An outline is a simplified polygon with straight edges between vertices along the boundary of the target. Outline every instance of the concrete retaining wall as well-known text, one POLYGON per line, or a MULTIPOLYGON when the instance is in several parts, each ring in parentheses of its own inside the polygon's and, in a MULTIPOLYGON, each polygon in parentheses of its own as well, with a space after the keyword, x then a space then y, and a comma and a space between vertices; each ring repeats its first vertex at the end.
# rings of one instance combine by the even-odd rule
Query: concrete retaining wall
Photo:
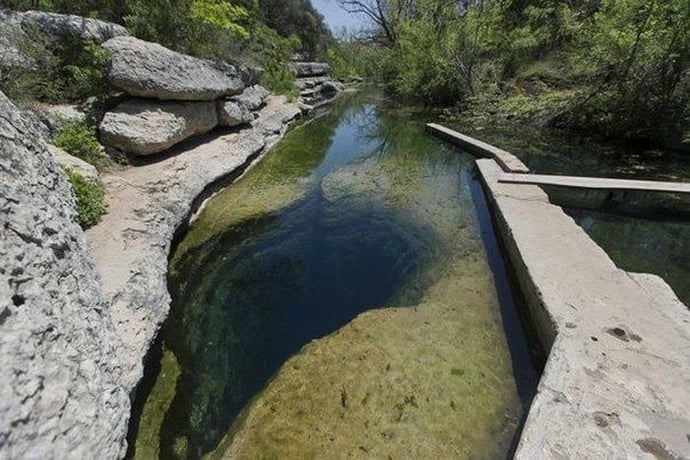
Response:
MULTIPOLYGON (((515 457, 521 459, 561 458, 690 458, 690 312, 661 278, 653 275, 629 273, 618 268, 607 255, 561 208, 550 203, 545 192, 535 185, 499 183, 498 179, 509 162, 503 162, 503 170, 494 159, 482 159, 477 162, 505 246, 527 303, 528 313, 548 354, 547 362, 522 433, 515 457)), ((493 156, 488 150, 483 156, 493 156)))

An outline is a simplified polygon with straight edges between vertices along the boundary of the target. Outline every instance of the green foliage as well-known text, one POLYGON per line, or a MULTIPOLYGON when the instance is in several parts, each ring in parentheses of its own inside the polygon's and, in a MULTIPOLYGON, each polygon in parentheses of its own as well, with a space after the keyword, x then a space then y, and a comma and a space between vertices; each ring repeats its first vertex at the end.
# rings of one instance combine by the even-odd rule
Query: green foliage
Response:
POLYGON ((417 2, 418 8, 414 16, 399 23, 396 28, 396 40, 386 64, 384 77, 390 90, 401 97, 434 105, 455 105, 462 104, 466 98, 474 93, 475 79, 480 56, 483 51, 485 39, 482 35, 488 15, 483 15, 479 10, 470 10, 464 15, 458 14, 451 3, 440 0, 421 0, 417 2))
POLYGON ((244 39, 249 38, 249 32, 241 24, 242 21, 247 21, 249 14, 246 9, 220 0, 194 0, 190 8, 191 18, 201 24, 213 27, 219 30, 244 39))
POLYGON ((309 59, 322 59, 325 55, 326 49, 333 41, 330 31, 324 24, 322 15, 313 7, 310 0, 259 0, 257 6, 258 15, 262 23, 277 32, 279 36, 284 38, 295 37, 299 39, 299 51, 309 59))
MULTIPOLYGON (((452 8, 457 3, 440 0, 363 0, 357 4, 385 6, 382 19, 374 21, 381 30, 372 32, 369 37, 384 37, 383 44, 389 48, 379 72, 390 91, 401 97, 432 104, 465 106, 464 101, 499 96, 515 102, 539 95, 538 112, 542 123, 546 113, 552 114, 552 125, 595 131, 608 136, 647 140, 674 139, 677 143, 690 136, 690 27, 690 3, 686 0, 508 0, 492 2, 470 0, 463 2, 464 10, 452 8), (547 97, 550 92, 558 93, 556 98, 547 97), (552 99, 555 105, 550 109, 546 107, 552 99)), ((339 75, 343 76, 357 68, 358 59, 367 55, 363 48, 373 49, 376 45, 359 44, 359 49, 346 41, 328 53, 329 59, 339 75)))
POLYGON ((88 179, 66 167, 65 171, 74 193, 76 200, 76 209, 80 225, 84 228, 88 228, 96 224, 107 209, 104 190, 99 183, 88 179))
POLYGON ((374 44, 364 44, 353 38, 351 38, 334 44, 327 49, 326 60, 330 65, 332 70, 330 74, 334 77, 343 79, 356 76, 373 79, 378 77, 383 74, 384 68, 384 63, 387 62, 390 53, 388 48, 374 44))
POLYGON ((55 53, 58 57, 59 65, 55 75, 61 83, 63 90, 62 99, 71 100, 82 100, 91 96, 99 97, 107 94, 109 90, 105 75, 105 69, 109 60, 109 52, 92 41, 84 41, 74 36, 67 36, 57 43, 55 53))
POLYGON ((505 76, 512 76, 518 67, 524 63, 543 58, 555 50, 560 49, 571 42, 572 38, 580 33, 581 23, 577 21, 577 13, 569 3, 557 1, 544 2, 541 6, 529 5, 522 12, 520 24, 513 28, 503 35, 498 44, 504 66, 505 76))
POLYGON ((576 58, 590 63, 595 70, 590 83, 592 87, 573 103, 571 109, 558 120, 559 125, 592 130, 611 136, 651 140, 665 136, 677 136, 690 119, 690 46, 690 4, 685 0, 652 1, 632 0, 602 0, 600 8, 586 24, 587 31, 577 45, 576 58))
POLYGON ((256 46, 256 60, 259 65, 263 67, 264 71, 261 83, 275 93, 286 95, 292 99, 298 95, 298 91, 294 83, 294 76, 289 70, 286 63, 293 51, 299 44, 298 39, 294 36, 286 39, 280 37, 271 29, 266 28, 263 32, 262 39, 256 46))
POLYGON ((54 139, 55 145, 70 154, 92 164, 96 164, 101 156, 101 146, 97 139, 95 132, 82 122, 67 122, 57 134, 54 139))
POLYGON ((57 40, 51 40, 42 31, 26 27, 25 31, 29 39, 22 44, 22 52, 34 63, 28 67, 9 66, 0 70, 0 88, 10 97, 18 101, 37 100, 53 103, 83 100, 92 96, 101 97, 109 91, 105 76, 105 70, 108 60, 108 52, 94 42, 82 40, 77 36, 67 35, 57 40))
POLYGON ((125 18, 125 23, 135 36, 148 41, 158 42, 165 46, 178 51, 202 57, 225 59, 237 52, 249 35, 245 24, 248 20, 249 14, 244 8, 219 0, 130 0, 129 13, 125 18))

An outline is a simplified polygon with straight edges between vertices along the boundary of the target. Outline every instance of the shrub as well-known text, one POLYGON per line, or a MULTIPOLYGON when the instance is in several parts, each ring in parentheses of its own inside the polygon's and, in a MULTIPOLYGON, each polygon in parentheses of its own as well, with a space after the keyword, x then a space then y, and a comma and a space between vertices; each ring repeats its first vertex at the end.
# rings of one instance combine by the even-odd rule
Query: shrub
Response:
POLYGON ((71 100, 82 100, 92 96, 100 97, 109 92, 109 86, 106 79, 105 70, 109 60, 109 52, 99 45, 91 41, 84 41, 78 37, 72 36, 65 36, 56 46, 55 52, 61 64, 57 76, 62 82, 63 90, 62 99, 71 100))
POLYGON ((107 204, 105 200, 105 191, 98 182, 90 180, 66 167, 65 171, 73 190, 76 200, 76 209, 80 225, 85 229, 90 227, 99 222, 100 218, 105 212, 107 208, 107 204))
POLYGON ((70 121, 72 122, 66 122, 55 138, 55 145, 70 154, 92 164, 96 164, 101 156, 101 146, 97 139, 95 132, 82 122, 70 121))
MULTIPOLYGON (((24 27, 26 37, 22 38, 20 50, 28 61, 28 65, 11 65, 0 66, 0 88, 12 99, 21 101, 36 100, 51 103, 60 103, 68 101, 80 101, 92 96, 101 97, 110 91, 105 76, 105 69, 109 59, 108 51, 92 41, 85 41, 74 35, 68 35, 53 40, 37 27, 24 27)), ((0 53, 9 52, 1 49, 0 53)))

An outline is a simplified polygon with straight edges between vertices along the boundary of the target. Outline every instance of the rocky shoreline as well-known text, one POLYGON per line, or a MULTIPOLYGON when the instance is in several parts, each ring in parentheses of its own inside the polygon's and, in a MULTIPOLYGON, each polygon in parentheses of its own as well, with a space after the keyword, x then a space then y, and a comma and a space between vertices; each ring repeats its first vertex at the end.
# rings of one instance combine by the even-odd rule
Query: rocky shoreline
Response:
POLYGON ((114 89, 122 92, 113 100, 121 102, 98 120, 102 143, 115 155, 127 154, 130 165, 98 174, 94 167, 51 146, 50 131, 35 115, 21 110, 0 92, 0 230, 3 265, 0 269, 0 397, 0 458, 122 458, 126 452, 131 403, 143 374, 145 356, 169 310, 170 298, 167 288, 168 253, 177 235, 185 229, 191 216, 207 196, 236 179, 286 133, 289 123, 313 107, 273 95, 257 84, 262 69, 218 63, 179 54, 160 46, 131 37, 124 28, 106 22, 65 15, 2 10, 0 16, 0 41, 21 48, 23 23, 37 23, 54 37, 79 31, 81 38, 101 43, 111 54, 106 76, 114 89), (102 183, 110 209, 98 224, 85 232, 77 225, 74 196, 59 163, 102 183))
POLYGON ((211 136, 199 144, 185 147, 160 161, 101 176, 109 200, 109 212, 99 224, 87 231, 87 237, 98 271, 101 275, 106 298, 112 304, 111 311, 116 335, 123 340, 118 354, 122 367, 122 386, 131 396, 143 375, 144 358, 169 310, 170 298, 167 289, 167 266, 170 247, 179 229, 184 227, 203 197, 229 178, 235 178, 284 134, 290 121, 299 116, 301 112, 297 105, 289 103, 282 97, 270 97, 250 129, 211 136))

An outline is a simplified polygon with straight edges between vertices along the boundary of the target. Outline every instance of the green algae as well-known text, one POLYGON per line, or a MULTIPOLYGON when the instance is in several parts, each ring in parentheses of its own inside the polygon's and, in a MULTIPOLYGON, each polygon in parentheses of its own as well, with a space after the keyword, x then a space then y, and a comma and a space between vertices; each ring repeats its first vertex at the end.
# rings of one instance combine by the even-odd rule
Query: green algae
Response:
POLYGON ((179 264, 176 258, 193 248, 197 247, 233 226, 264 215, 274 213, 303 197, 314 183, 312 172, 323 160, 324 156, 332 142, 336 125, 351 111, 353 100, 362 96, 354 93, 347 101, 338 101, 332 111, 315 119, 310 119, 292 129, 288 135, 272 148, 271 152, 263 158, 258 166, 251 169, 235 183, 218 194, 208 202, 203 211, 193 223, 172 256, 170 267, 174 270, 179 264))
POLYGON ((406 308, 387 308, 366 312, 333 334, 311 343, 284 365, 260 395, 248 407, 219 448, 227 458, 304 458, 341 457, 488 458, 504 455, 517 426, 521 411, 491 277, 482 249, 467 183, 472 178, 442 167, 423 155, 410 155, 392 144, 390 154, 344 167, 322 180, 322 191, 329 201, 347 200, 363 207, 381 203, 398 208, 408 219, 423 219, 436 235, 435 244, 425 249, 434 252, 434 262, 405 284, 393 301, 401 305, 417 297, 418 303, 406 308), (360 400, 366 404, 348 404, 360 400))
POLYGON ((146 401, 136 437, 135 459, 146 459, 159 458, 160 430, 164 417, 174 398, 178 379, 181 373, 179 364, 174 354, 169 350, 164 349, 161 361, 161 371, 157 377, 152 390, 146 401))
POLYGON ((522 414, 491 275, 481 241, 470 184, 474 181, 473 162, 425 136, 421 123, 411 122, 414 114, 380 105, 380 100, 345 100, 330 113, 292 131, 260 164, 209 202, 171 257, 170 282, 174 308, 162 332, 166 349, 160 375, 145 408, 137 444, 138 458, 224 458, 300 458, 360 456, 485 458, 504 455, 522 414), (264 324, 273 324, 274 302, 290 302, 303 296, 310 276, 327 288, 309 321, 332 321, 337 303, 352 295, 359 310, 324 329, 289 353, 256 390, 246 382, 247 374, 273 369, 255 349, 278 340, 277 349, 295 347, 279 343, 297 324, 281 320, 264 332, 264 324), (243 402, 241 412, 228 418, 229 407, 243 402), (379 297, 360 296, 384 285, 379 297))

